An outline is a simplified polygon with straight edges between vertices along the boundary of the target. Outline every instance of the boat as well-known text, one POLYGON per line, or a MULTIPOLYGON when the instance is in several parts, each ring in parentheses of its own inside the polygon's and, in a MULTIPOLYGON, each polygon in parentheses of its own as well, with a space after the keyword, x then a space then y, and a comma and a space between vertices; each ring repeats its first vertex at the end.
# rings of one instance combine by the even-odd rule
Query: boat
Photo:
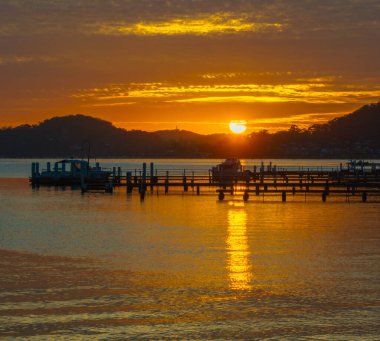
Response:
POLYGON ((249 178, 251 173, 249 170, 245 170, 241 163, 239 159, 235 158, 228 158, 221 163, 211 169, 212 181, 215 182, 225 181, 242 180, 249 178))
POLYGON ((362 172, 366 172, 379 173, 380 171, 380 163, 378 162, 369 161, 361 160, 350 160, 346 163, 348 171, 353 171, 355 172, 360 170, 362 172))
POLYGON ((32 176, 29 181, 33 184, 44 185, 56 185, 63 186, 68 185, 70 186, 81 185, 81 181, 88 183, 90 182, 105 183, 109 181, 112 172, 109 170, 103 170, 97 162, 95 167, 90 167, 89 161, 76 159, 64 159, 54 163, 54 167, 52 169, 50 162, 47 163, 47 167, 45 170, 39 171, 39 163, 32 163, 32 176))

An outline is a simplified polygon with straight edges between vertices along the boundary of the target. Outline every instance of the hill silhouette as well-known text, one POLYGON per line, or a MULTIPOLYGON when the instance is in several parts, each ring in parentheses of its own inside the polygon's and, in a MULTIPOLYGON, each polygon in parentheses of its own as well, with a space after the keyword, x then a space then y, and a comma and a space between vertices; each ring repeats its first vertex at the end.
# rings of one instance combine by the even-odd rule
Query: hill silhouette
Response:
POLYGON ((48 119, 37 125, 24 125, 13 128, 0 128, 0 157, 87 157, 87 152, 90 144, 90 157, 107 157, 111 158, 120 157, 133 158, 142 157, 182 158, 215 157, 222 158, 231 156, 255 158, 273 157, 286 158, 380 158, 380 135, 378 131, 380 124, 380 101, 379 103, 366 105, 352 113, 342 117, 334 119, 325 124, 313 125, 306 129, 300 129, 293 124, 289 130, 271 134, 265 131, 261 131, 244 136, 225 134, 204 135, 182 130, 164 130, 153 132, 121 129, 104 120, 82 115, 73 115, 48 119))

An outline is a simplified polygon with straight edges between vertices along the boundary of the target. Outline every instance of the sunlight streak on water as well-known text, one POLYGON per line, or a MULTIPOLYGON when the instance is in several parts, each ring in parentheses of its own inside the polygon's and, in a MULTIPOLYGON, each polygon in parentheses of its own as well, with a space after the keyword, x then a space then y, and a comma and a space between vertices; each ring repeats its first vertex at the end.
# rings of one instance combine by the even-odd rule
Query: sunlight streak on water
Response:
POLYGON ((243 206, 241 207, 235 205, 235 207, 228 209, 228 234, 226 244, 227 244, 228 264, 228 271, 231 289, 244 290, 251 290, 251 279, 252 275, 251 270, 251 265, 249 261, 250 253, 247 238, 247 214, 243 206))

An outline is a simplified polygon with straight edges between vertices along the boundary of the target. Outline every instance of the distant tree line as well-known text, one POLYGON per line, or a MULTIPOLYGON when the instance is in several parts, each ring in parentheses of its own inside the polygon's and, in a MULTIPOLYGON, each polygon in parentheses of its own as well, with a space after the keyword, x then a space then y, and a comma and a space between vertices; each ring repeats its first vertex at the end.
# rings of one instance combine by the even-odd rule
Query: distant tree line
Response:
POLYGON ((202 135, 182 130, 166 130, 154 132, 147 132, 136 130, 127 130, 114 127, 110 122, 82 115, 74 115, 49 119, 37 125, 24 125, 13 128, 0 128, 0 157, 6 158, 49 157, 55 158, 62 157, 86 157, 90 146, 90 157, 106 157, 113 158, 117 157, 134 158, 153 157, 172 158, 223 158, 232 156, 246 158, 380 158, 380 103, 367 105, 348 115, 334 119, 325 124, 312 125, 307 129, 301 129, 293 124, 288 131, 280 131, 272 134, 265 130, 244 136, 225 134, 202 135))

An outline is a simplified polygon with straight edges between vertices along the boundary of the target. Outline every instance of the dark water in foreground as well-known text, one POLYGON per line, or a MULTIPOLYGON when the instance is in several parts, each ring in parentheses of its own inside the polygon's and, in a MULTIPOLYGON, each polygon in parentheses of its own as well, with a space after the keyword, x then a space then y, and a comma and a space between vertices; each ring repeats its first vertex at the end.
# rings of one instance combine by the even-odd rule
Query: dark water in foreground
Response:
POLYGON ((239 199, 219 203, 214 192, 204 193, 198 197, 191 192, 166 195, 149 194, 141 204, 137 196, 127 197, 123 190, 112 195, 96 194, 82 195, 77 191, 42 188, 33 192, 24 179, 0 179, 0 337, 41 339, 45 337, 69 339, 211 339, 270 339, 341 340, 358 339, 375 340, 380 338, 380 204, 375 202, 361 203, 359 198, 350 204, 339 198, 323 203, 317 198, 296 197, 283 204, 278 198, 254 199, 246 204, 239 199))

